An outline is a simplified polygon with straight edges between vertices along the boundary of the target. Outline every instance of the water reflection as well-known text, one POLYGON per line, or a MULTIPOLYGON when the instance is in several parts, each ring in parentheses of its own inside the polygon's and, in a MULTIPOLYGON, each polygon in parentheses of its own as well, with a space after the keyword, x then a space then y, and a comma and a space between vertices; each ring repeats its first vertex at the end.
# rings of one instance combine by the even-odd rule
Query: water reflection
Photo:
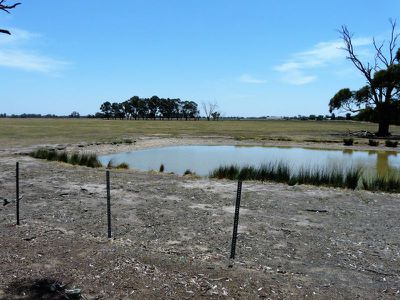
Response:
MULTIPOLYGON (((389 157, 393 156, 397 158, 397 152, 393 151, 377 151, 371 150, 367 152, 369 157, 369 160, 377 162, 375 164, 375 170, 378 175, 383 175, 396 168, 396 163, 390 163, 389 157)), ((344 149, 343 151, 343 155, 348 157, 351 158, 355 151, 356 152, 362 152, 360 151, 356 151, 352 149, 344 149)))
POLYGON ((379 152, 377 153, 376 162, 376 170, 377 174, 382 176, 387 173, 395 167, 396 166, 392 166, 392 165, 389 158, 392 156, 396 158, 397 156, 397 152, 388 151, 386 152, 379 152))
POLYGON ((224 146, 176 146, 142 150, 137 151, 113 154, 99 157, 104 166, 111 160, 116 164, 126 162, 132 168, 144 170, 158 170, 161 164, 164 164, 166 172, 171 172, 182 174, 186 169, 190 169, 200 175, 204 176, 208 175, 210 171, 222 165, 228 165, 235 164, 240 166, 247 165, 251 165, 258 166, 263 163, 273 163, 280 161, 288 163, 294 172, 302 166, 313 167, 338 167, 345 169, 355 166, 362 166, 382 175, 395 168, 400 168, 400 159, 395 151, 358 151, 350 149, 339 150, 311 149, 288 147, 246 147, 224 146))

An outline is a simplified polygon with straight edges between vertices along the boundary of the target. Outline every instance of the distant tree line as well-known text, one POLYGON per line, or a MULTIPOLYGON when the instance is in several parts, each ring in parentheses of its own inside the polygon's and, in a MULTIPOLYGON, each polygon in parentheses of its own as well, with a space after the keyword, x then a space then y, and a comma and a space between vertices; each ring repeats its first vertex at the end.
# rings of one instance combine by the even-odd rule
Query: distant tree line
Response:
POLYGON ((308 116, 304 116, 300 115, 292 117, 283 117, 283 119, 292 120, 310 120, 314 121, 333 120, 351 120, 355 118, 349 113, 345 113, 347 114, 344 116, 337 116, 333 113, 330 115, 316 115, 312 114, 308 116))
POLYGON ((153 96, 150 98, 141 98, 137 96, 130 97, 130 99, 120 103, 107 101, 101 104, 100 108, 100 112, 96 113, 95 117, 99 118, 114 119, 128 119, 126 120, 135 119, 151 119, 155 120, 158 119, 162 120, 166 119, 169 120, 174 119, 178 120, 180 119, 191 120, 189 119, 198 120, 200 117, 200 112, 198 109, 198 104, 193 101, 183 101, 178 98, 160 98, 157 96, 153 96))
MULTIPOLYGON (((70 114, 71 115, 65 116, 67 115, 62 116, 53 114, 48 114, 44 115, 40 114, 34 114, 30 113, 16 114, 7 115, 6 113, 0 113, 0 118, 80 118, 80 116, 78 112, 75 111, 70 114)), ((86 116, 89 117, 91 116, 86 116)))
MULTIPOLYGON (((335 114, 327 115, 313 115, 306 116, 300 115, 288 117, 289 116, 279 117, 268 116, 252 117, 228 116, 220 117, 220 112, 215 112, 208 118, 211 120, 217 120, 221 119, 226 120, 301 120, 305 121, 310 120, 320 121, 327 120, 352 120, 374 122, 376 121, 374 111, 367 109, 352 117, 349 112, 344 116, 335 116, 335 114)), ((66 115, 44 114, 46 115, 28 113, 7 115, 6 113, 0 113, 0 118, 106 118, 105 113, 98 113, 94 115, 87 115, 81 116, 78 111, 74 111, 70 114, 66 115)), ((169 119, 177 118, 182 119, 188 116, 188 120, 190 114, 180 112, 169 119)), ((118 115, 118 110, 115 118, 113 113, 109 113, 109 118, 112 119, 116 118, 125 119, 127 116, 118 115)), ((393 122, 400 125, 400 106, 397 115, 397 119, 393 119, 393 122)), ((191 119, 197 120, 201 117, 197 114, 195 118, 191 117, 191 119)), ((163 118, 159 113, 156 118, 163 118)), ((131 115, 127 117, 133 119, 135 118, 131 115)), ((150 118, 145 116, 145 120, 150 118)), ((208 119, 206 115, 203 119, 208 119)), ((139 116, 135 117, 139 120, 139 116)))
POLYGON ((48 114, 44 115, 40 114, 33 114, 31 113, 15 114, 8 115, 5 113, 1 114, 0 113, 0 118, 58 118, 59 116, 52 114, 48 114))

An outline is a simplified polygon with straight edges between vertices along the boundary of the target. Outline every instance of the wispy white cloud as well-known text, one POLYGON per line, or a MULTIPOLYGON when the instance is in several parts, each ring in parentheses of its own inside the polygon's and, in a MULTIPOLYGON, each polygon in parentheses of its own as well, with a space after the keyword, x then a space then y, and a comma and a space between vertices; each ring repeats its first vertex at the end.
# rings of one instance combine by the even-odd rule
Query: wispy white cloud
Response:
POLYGON ((29 53, 25 51, 17 50, 0 50, 0 66, 12 68, 20 69, 28 71, 33 71, 45 73, 53 73, 59 71, 63 68, 68 65, 68 63, 58 60, 53 59, 39 54, 29 53))
POLYGON ((247 83, 258 84, 266 83, 266 80, 260 79, 255 78, 249 74, 243 74, 239 77, 239 81, 243 83, 247 83))
MULTIPOLYGON (((284 63, 275 67, 274 69, 282 74, 282 80, 290 84, 299 85, 309 84, 317 79, 317 75, 309 73, 313 70, 333 65, 346 56, 343 50, 342 51, 343 44, 342 40, 334 40, 334 41, 318 43, 309 50, 292 54, 291 58, 284 63)), ((352 40, 354 47, 361 47, 371 45, 371 39, 367 38, 360 38, 352 40)), ((368 52, 364 50, 360 53, 367 56, 368 52)))
POLYGON ((9 30, 12 34, 10 35, 3 35, 5 34, 0 35, 0 45, 3 46, 15 46, 23 44, 32 40, 40 38, 41 36, 40 34, 31 32, 24 30, 16 28, 8 28, 9 30))
POLYGON ((69 63, 64 61, 52 58, 44 54, 39 53, 36 51, 29 50, 27 45, 32 43, 32 42, 41 38, 41 34, 34 33, 20 29, 15 28, 11 29, 12 35, 0 35, 0 67, 4 67, 44 73, 56 73, 65 68, 69 63))

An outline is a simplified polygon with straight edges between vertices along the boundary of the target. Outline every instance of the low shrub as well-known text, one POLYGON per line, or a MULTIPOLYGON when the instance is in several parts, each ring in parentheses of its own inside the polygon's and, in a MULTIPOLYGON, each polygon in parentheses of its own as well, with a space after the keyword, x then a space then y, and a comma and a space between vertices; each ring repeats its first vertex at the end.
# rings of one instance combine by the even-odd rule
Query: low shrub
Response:
POLYGON ((127 163, 123 162, 124 163, 121 163, 116 166, 115 165, 115 169, 129 169, 129 165, 127 163))
POLYGON ((343 144, 346 146, 352 146, 354 142, 353 138, 346 138, 344 139, 343 140, 343 144))
POLYGON ((368 142, 369 146, 378 146, 379 145, 379 141, 374 140, 370 139, 369 140, 369 144, 368 142))
POLYGON ((186 170, 185 171, 183 175, 192 175, 196 173, 193 172, 189 169, 188 169, 186 170))
POLYGON ((398 145, 398 141, 396 141, 386 140, 385 142, 385 146, 388 147, 396 148, 398 145))

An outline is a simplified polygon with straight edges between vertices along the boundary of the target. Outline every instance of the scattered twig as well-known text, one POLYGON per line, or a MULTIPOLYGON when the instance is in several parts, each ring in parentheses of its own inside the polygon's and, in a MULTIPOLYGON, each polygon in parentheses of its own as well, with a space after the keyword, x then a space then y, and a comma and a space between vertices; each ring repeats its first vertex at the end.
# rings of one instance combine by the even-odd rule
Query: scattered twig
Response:
POLYGON ((371 269, 365 269, 365 271, 373 273, 378 275, 391 276, 397 276, 400 274, 386 273, 379 271, 371 269))
POLYGON ((306 209, 305 211, 309 212, 322 213, 328 213, 328 211, 324 209, 306 209))
MULTIPOLYGON (((14 198, 13 200, 6 199, 8 198, 0 197, 1 200, 3 200, 3 206, 5 206, 13 202, 15 202, 14 198)), ((21 195, 19 198, 19 200, 22 200, 24 196, 25 195, 21 195)))
POLYGON ((216 281, 229 280, 229 278, 227 277, 222 277, 218 278, 214 278, 216 279, 210 278, 207 280, 211 281, 216 281))

